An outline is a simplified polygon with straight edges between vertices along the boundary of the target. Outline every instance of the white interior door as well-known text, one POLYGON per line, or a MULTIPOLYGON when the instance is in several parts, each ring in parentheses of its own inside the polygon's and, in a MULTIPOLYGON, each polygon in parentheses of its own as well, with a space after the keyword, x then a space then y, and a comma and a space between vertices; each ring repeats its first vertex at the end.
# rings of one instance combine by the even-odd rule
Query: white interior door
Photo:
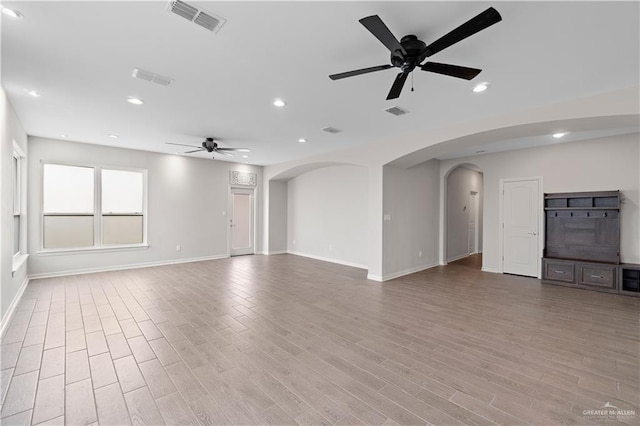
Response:
POLYGON ((231 192, 230 209, 230 256, 240 255, 253 254, 254 250, 253 243, 254 239, 253 234, 253 190, 249 189, 232 188, 231 192))
POLYGON ((469 205, 468 224, 469 246, 468 250, 469 254, 473 254, 477 252, 477 220, 478 208, 477 197, 478 193, 474 191, 470 192, 469 205))
POLYGON ((523 180, 521 181, 510 181, 504 182, 503 211, 503 272, 534 277, 538 277, 539 251, 539 241, 540 189, 538 180, 523 180))

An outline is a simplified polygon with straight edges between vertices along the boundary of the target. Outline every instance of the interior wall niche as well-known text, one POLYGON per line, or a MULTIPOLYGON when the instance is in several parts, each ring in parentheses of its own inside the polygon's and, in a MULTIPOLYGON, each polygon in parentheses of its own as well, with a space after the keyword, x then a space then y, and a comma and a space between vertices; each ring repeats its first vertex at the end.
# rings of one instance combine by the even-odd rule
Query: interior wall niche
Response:
POLYGON ((460 165, 453 169, 446 177, 446 207, 445 211, 446 223, 446 261, 451 262, 482 251, 483 199, 483 173, 477 168, 472 165, 460 165))

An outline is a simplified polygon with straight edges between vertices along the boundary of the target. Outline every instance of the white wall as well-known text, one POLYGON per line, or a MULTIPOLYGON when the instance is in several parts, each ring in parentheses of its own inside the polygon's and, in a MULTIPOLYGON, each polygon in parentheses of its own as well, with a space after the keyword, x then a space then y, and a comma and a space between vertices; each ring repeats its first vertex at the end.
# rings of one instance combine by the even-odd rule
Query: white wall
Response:
MULTIPOLYGON (((482 174, 478 172, 462 166, 453 170, 447 178, 446 186, 447 190, 446 205, 446 220, 445 220, 447 231, 446 257, 447 261, 458 259, 469 254, 469 212, 472 207, 470 204, 470 192, 474 191, 478 192, 478 201, 482 200, 483 190, 483 181, 482 174)), ((478 210, 479 210, 476 220, 477 226, 482 227, 481 203, 479 202, 478 210)), ((482 233, 481 230, 478 234, 478 247, 482 247, 481 237, 482 233)))
POLYGON ((269 182, 269 234, 271 237, 268 241, 268 254, 274 254, 281 253, 287 251, 287 200, 288 194, 287 185, 287 181, 281 180, 273 180, 269 182))
POLYGON ((438 264, 439 191, 439 160, 432 160, 408 169, 386 166, 383 171, 384 175, 383 191, 385 216, 383 234, 383 279, 388 279, 427 268, 438 264))
POLYGON ((256 209, 256 248, 262 247, 262 168, 248 165, 139 151, 34 137, 29 137, 29 200, 30 208, 28 217, 29 235, 29 266, 31 275, 44 275, 86 270, 92 270, 202 258, 222 257, 228 254, 228 217, 222 214, 228 210, 230 170, 250 171, 258 173, 258 186, 255 191, 256 209), (41 224, 42 172, 42 162, 60 162, 70 164, 94 164, 98 165, 128 167, 148 170, 148 248, 119 251, 89 251, 48 254, 40 253, 42 245, 41 224), (181 251, 176 250, 177 245, 181 245, 181 251))
POLYGON ((640 139, 637 134, 586 141, 559 144, 551 146, 476 156, 441 162, 441 176, 445 175, 451 168, 460 163, 474 163, 484 171, 484 188, 483 269, 497 272, 500 268, 499 251, 499 179, 504 178, 543 176, 543 193, 587 191, 621 190, 624 200, 621 210, 621 258, 624 263, 640 263, 640 216, 639 159, 640 139))
POLYGON ((329 260, 363 268, 367 268, 368 248, 368 238, 367 234, 368 220, 368 171, 364 167, 348 165, 321 168, 297 176, 288 182, 287 216, 288 220, 288 251, 292 253, 329 260))
MULTIPOLYGON (((6 95, 4 89, 0 87, 0 144, 1 148, 0 175, 1 208, 0 221, 0 279, 0 318, 5 319, 5 315, 25 281, 28 272, 26 261, 17 271, 12 277, 13 261, 13 181, 12 176, 13 144, 14 140, 25 154, 27 154, 27 136, 6 95)), ((28 166, 26 161, 22 161, 23 202, 22 206, 23 212, 27 210, 26 197, 26 178, 28 166)), ((21 220, 21 235, 24 239, 27 229, 25 220, 21 220)), ((6 322, 2 321, 3 327, 6 322)))

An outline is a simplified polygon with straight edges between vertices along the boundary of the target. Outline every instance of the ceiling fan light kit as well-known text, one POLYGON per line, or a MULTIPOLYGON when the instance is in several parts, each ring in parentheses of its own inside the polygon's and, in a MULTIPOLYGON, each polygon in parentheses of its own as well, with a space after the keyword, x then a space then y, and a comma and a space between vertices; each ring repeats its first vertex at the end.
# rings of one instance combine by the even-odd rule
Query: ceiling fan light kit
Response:
POLYGON ((427 45, 414 35, 407 35, 398 40, 384 23, 378 15, 374 15, 363 18, 359 22, 377 38, 391 53, 390 64, 380 65, 342 73, 330 75, 331 80, 335 80, 388 69, 396 67, 402 71, 396 77, 386 99, 395 99, 399 97, 409 74, 416 68, 427 71, 468 80, 475 78, 482 70, 456 65, 433 62, 423 62, 429 57, 489 27, 502 20, 501 16, 496 9, 491 7, 448 33, 432 43, 427 45))

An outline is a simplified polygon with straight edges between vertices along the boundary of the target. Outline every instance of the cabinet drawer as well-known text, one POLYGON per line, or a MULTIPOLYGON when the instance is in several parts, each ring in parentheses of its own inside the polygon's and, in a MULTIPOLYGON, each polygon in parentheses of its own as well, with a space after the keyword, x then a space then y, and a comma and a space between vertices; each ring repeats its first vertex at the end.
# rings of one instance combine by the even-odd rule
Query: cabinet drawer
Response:
POLYGON ((550 261, 545 261, 544 275, 543 279, 573 283, 574 281, 574 264, 556 262, 550 261))
POLYGON ((594 286, 611 289, 615 289, 615 274, 616 268, 615 266, 585 265, 579 265, 579 278, 578 283, 584 285, 594 286))

